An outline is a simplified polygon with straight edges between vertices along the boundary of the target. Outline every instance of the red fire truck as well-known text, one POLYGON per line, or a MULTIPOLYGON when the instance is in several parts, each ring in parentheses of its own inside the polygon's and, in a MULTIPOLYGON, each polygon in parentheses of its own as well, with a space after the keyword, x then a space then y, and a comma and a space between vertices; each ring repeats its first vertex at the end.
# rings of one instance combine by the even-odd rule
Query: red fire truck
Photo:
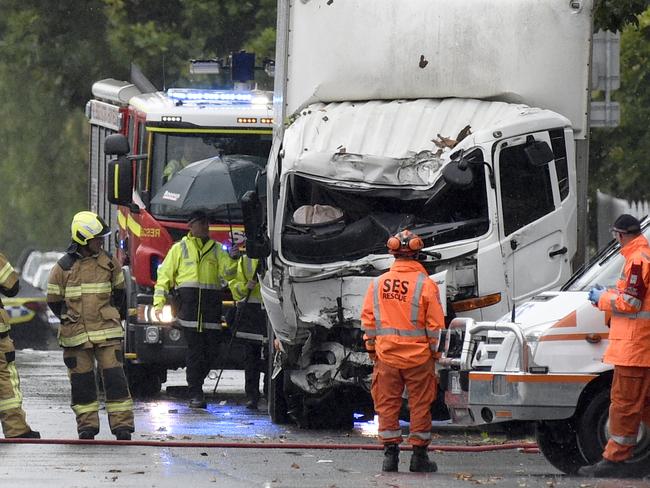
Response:
MULTIPOLYGON (((263 168, 270 150, 272 135, 272 93, 255 90, 170 89, 163 92, 142 93, 133 84, 112 79, 95 82, 92 88, 93 98, 87 103, 86 114, 90 123, 89 208, 104 218, 115 232, 107 248, 122 262, 127 284, 128 319, 125 324, 125 356, 127 373, 133 393, 143 395, 157 394, 166 378, 168 370, 183 367, 186 345, 181 329, 160 326, 152 312, 152 297, 158 268, 172 244, 187 233, 187 214, 168 206, 152 203, 164 184, 178 171, 190 163, 216 156, 239 155, 256 162, 263 168), (123 161, 128 161, 128 172, 122 172, 120 195, 107 193, 117 191, 110 163, 112 157, 104 152, 105 138, 113 134, 122 134, 128 141, 130 155, 122 156, 123 161), (131 186, 125 191, 124 182, 131 186)), ((236 245, 244 239, 240 206, 231 206, 210 212, 212 238, 226 245, 236 245)))

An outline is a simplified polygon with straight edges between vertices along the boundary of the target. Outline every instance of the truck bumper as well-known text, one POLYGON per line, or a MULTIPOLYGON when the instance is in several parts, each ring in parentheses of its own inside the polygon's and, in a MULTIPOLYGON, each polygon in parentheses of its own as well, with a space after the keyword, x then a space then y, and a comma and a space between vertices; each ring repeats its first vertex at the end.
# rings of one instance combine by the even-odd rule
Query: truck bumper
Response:
POLYGON ((125 359, 135 364, 154 364, 163 366, 167 369, 173 369, 184 366, 187 346, 183 332, 180 328, 163 327, 151 324, 141 324, 129 323, 127 330, 127 336, 125 352, 125 359))

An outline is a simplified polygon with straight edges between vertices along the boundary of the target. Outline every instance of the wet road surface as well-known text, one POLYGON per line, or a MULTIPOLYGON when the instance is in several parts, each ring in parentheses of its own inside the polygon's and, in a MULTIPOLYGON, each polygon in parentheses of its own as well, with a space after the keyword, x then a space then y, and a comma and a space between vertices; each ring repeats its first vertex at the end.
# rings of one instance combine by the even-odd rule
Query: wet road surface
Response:
MULTIPOLYGON (((294 443, 333 444, 375 444, 376 423, 359 421, 351 431, 302 430, 292 425, 274 425, 269 420, 262 402, 259 411, 246 410, 243 392, 243 371, 225 371, 215 397, 211 398, 215 380, 206 380, 205 389, 209 404, 206 410, 189 409, 183 397, 184 371, 170 372, 169 379, 158 398, 135 401, 136 440, 161 442, 160 446, 114 445, 0 444, 0 486, 37 487, 96 487, 100 486, 143 487, 213 486, 228 487, 413 487, 426 486, 465 487, 481 485, 508 487, 578 487, 583 488, 650 487, 650 482, 639 480, 593 480, 564 476, 547 463, 541 454, 513 450, 478 453, 433 452, 432 456, 438 464, 440 472, 432 474, 408 473, 409 452, 401 453, 400 473, 382 474, 380 468, 382 455, 380 451, 299 449, 289 446, 294 443), (242 442, 243 448, 199 447, 167 447, 161 444, 166 441, 177 442, 242 442), (264 449, 267 443, 286 443, 288 448, 264 449)), ((42 351, 23 350, 16 353, 28 422, 47 439, 76 439, 75 421, 69 406, 69 386, 60 350, 42 351)), ((434 427, 434 444, 468 445, 497 443, 506 440, 479 432, 466 432, 444 426, 434 427)), ((107 425, 105 411, 100 411, 101 431, 96 439, 113 440, 107 425)))

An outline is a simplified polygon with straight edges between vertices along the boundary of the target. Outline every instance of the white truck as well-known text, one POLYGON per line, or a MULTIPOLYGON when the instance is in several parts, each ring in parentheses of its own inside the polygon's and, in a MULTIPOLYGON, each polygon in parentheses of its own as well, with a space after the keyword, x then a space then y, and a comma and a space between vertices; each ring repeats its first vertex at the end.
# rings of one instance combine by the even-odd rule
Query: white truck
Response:
MULTIPOLYGON (((587 300, 587 291, 594 285, 614 288, 625 263, 617 245, 613 242, 595 257, 589 265, 580 270, 558 291, 546 291, 517 306, 513 315, 509 314, 494 322, 478 322, 468 318, 453 319, 447 332, 442 358, 439 362, 440 385, 453 420, 457 424, 477 425, 511 421, 535 422, 537 441, 541 451, 552 465, 568 474, 574 473, 582 466, 598 462, 608 438, 608 414, 613 367, 603 363, 602 358, 608 344, 610 315, 600 311, 587 300)), ((641 477, 650 474, 650 426, 641 423, 633 458, 627 462, 630 475, 641 477)), ((650 220, 643 221, 643 233, 650 239, 650 220)))
POLYGON ((449 321, 457 314, 480 321, 499 318, 515 304, 567 281, 577 246, 577 227, 584 181, 577 181, 587 156, 589 63, 593 6, 591 0, 474 0, 468 3, 451 0, 300 0, 278 2, 274 139, 267 168, 266 231, 248 225, 248 250, 261 248, 265 232, 271 247, 261 285, 264 302, 278 347, 269 394, 270 417, 277 423, 293 418, 303 425, 349 424, 358 408, 369 403, 371 363, 363 346, 359 312, 370 280, 387 270, 392 262, 385 245, 387 237, 406 227, 423 237, 428 258, 424 264, 447 298, 445 306, 449 321))

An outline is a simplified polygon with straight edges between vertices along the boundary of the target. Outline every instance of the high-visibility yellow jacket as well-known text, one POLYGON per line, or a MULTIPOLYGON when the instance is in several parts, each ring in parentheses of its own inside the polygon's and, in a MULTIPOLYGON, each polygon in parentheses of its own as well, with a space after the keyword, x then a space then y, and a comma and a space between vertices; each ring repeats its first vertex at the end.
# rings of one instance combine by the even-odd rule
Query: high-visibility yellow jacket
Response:
MULTIPOLYGON (((4 293, 14 287, 18 281, 18 277, 12 266, 4 255, 0 254, 0 292, 4 293)), ((8 314, 4 309, 0 300, 0 334, 7 333, 10 329, 10 318, 8 314)))
POLYGON ((189 232, 183 239, 173 245, 159 268, 154 293, 154 307, 159 310, 163 307, 171 290, 176 289, 178 296, 177 320, 183 327, 193 327, 200 331, 204 329, 220 329, 222 321, 222 290, 235 273, 237 261, 232 259, 222 248, 220 244, 210 239, 203 243, 201 239, 195 237, 189 232))
POLYGON ((650 245, 644 236, 640 235, 623 247, 620 251, 626 260, 623 271, 617 282, 616 289, 609 289, 601 295, 598 304, 598 308, 611 314, 609 344, 603 359, 606 363, 623 366, 650 367, 650 290, 650 245))
POLYGON ((444 317, 437 285, 430 279, 421 263, 412 259, 397 259, 388 271, 372 281, 364 301, 361 319, 366 347, 370 354, 375 353, 379 360, 399 369, 406 369, 418 366, 435 357, 440 335, 440 330, 444 328, 444 317))
MULTIPOLYGON (((249 293, 248 282, 254 279, 257 280, 255 273, 259 260, 250 258, 244 255, 238 260, 235 277, 229 281, 229 285, 233 298, 237 303, 245 300, 249 293)), ((258 281, 250 293, 248 300, 249 303, 261 303, 261 295, 259 282, 258 281)))
POLYGON ((115 291, 125 289, 124 276, 119 262, 103 250, 98 255, 86 257, 76 253, 67 253, 55 264, 50 273, 48 282, 47 297, 48 304, 55 312, 59 311, 61 323, 58 335, 59 344, 63 347, 75 347, 89 343, 96 344, 123 338, 123 331, 119 309, 112 302, 112 296, 115 291))

